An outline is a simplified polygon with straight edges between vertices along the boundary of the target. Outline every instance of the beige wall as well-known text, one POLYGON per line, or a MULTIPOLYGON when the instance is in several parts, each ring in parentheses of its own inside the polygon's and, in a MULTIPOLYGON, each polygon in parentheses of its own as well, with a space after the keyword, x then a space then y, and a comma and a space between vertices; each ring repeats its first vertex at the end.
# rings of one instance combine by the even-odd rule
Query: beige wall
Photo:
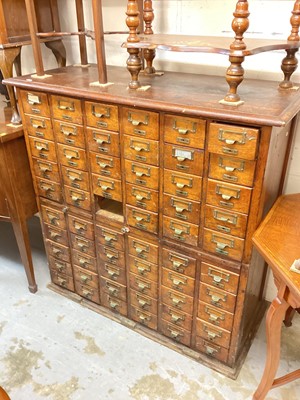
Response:
MULTIPOLYGON (((154 30, 158 33, 172 33, 204 35, 225 35, 232 36, 231 23, 236 0, 152 0, 155 11, 154 30)), ((289 0, 273 1, 250 0, 250 25, 246 37, 263 37, 286 38, 290 32, 290 25, 289 21, 294 2, 289 0)), ((156 67, 168 70, 224 75, 228 64, 228 58, 220 55, 200 54, 184 54, 165 52, 158 52, 156 60, 156 67)), ((281 60, 285 55, 285 51, 277 51, 250 57, 244 62, 245 78, 253 78, 275 80, 281 80, 282 76, 280 68, 281 60)), ((126 30, 125 20, 126 0, 103 0, 104 30, 126 30)), ((300 192, 300 125, 293 146, 285 187, 285 193, 300 192)), ((107 63, 111 65, 126 65, 127 54, 125 50, 120 47, 126 36, 112 35, 105 38, 106 47, 107 63)), ((76 20, 74 0, 58 0, 62 30, 76 30, 76 20)), ((79 63, 79 57, 78 38, 70 37, 64 40, 67 50, 68 64, 79 63)), ((22 55, 23 65, 23 73, 29 73, 34 71, 31 48, 25 48, 22 55)), ((91 0, 84 0, 86 23, 87 29, 93 29, 91 9, 91 0)), ((43 48, 45 63, 46 68, 55 68, 56 64, 52 54, 48 49, 43 48)), ((88 38, 89 62, 96 62, 94 42, 88 38)), ((273 298, 275 291, 272 279, 268 278, 266 297, 269 301, 273 298)), ((296 82, 300 82, 300 74, 296 72, 293 77, 296 82)))

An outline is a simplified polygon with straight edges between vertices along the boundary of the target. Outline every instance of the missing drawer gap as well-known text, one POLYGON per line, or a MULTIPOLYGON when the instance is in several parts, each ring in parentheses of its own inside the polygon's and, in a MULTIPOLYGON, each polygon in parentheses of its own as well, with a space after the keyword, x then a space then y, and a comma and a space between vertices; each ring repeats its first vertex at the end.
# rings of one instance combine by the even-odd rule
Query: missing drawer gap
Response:
POLYGON ((123 207, 123 206, 122 202, 120 202, 110 199, 98 196, 95 196, 97 211, 97 215, 106 218, 114 220, 121 222, 124 222, 123 207))

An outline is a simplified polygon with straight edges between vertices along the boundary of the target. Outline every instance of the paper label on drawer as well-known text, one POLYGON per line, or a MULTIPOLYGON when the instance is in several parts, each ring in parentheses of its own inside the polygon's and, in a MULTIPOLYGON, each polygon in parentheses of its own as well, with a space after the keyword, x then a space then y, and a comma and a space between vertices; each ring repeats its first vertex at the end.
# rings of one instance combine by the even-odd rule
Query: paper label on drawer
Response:
POLYGON ((294 261, 290 269, 292 271, 300 274, 300 259, 298 259, 294 261))
POLYGON ((179 149, 175 149, 175 157, 183 157, 181 158, 192 160, 192 153, 191 151, 187 151, 179 149))

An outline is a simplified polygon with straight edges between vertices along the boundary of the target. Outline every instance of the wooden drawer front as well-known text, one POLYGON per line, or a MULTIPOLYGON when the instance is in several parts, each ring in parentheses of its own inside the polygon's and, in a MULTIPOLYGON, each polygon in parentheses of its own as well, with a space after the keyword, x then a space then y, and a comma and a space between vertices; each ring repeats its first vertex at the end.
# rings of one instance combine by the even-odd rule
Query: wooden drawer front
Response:
POLYGON ((163 219, 163 235, 172 239, 179 240, 179 241, 193 246, 197 246, 198 242, 198 226, 185 222, 177 220, 164 216, 163 219))
POLYGON ((55 146, 54 142, 49 141, 32 137, 29 137, 30 146, 31 152, 33 157, 36 157, 45 160, 55 162, 57 162, 57 158, 55 146))
POLYGON ((104 177, 99 175, 93 174, 92 173, 93 187, 93 193, 99 196, 117 201, 122 202, 122 191, 121 182, 120 180, 116 180, 109 177, 104 177))
POLYGON ((159 114, 157 113, 141 110, 126 108, 122 108, 122 117, 123 129, 124 133, 130 135, 134 135, 142 138, 158 140, 159 136, 159 114))
POLYGON ((62 144, 58 144, 58 155, 60 163, 65 166, 74 168, 82 170, 87 170, 87 166, 86 155, 85 151, 81 149, 63 145, 62 144))
POLYGON ((143 188, 135 185, 126 184, 126 203, 131 205, 136 206, 145 210, 154 212, 158 212, 158 192, 147 188, 143 188))
POLYGON ((144 295, 152 297, 157 300, 158 292, 158 286, 156 282, 151 281, 144 278, 131 273, 130 274, 129 278, 130 282, 130 288, 135 290, 140 293, 144 294, 144 295))
POLYGON ((92 127, 96 127, 110 130, 114 131, 118 131, 119 129, 118 107, 117 106, 100 103, 89 102, 87 100, 85 103, 85 108, 87 121, 87 125, 92 127))
POLYGON ((220 232, 226 233, 243 238, 245 237, 247 225, 247 215, 229 211, 214 207, 206 205, 205 208, 205 227, 216 230, 220 232))
POLYGON ((126 205, 126 211, 127 221, 129 225, 148 232, 154 233, 158 234, 158 214, 130 206, 126 205))
POLYGON ((75 264, 80 267, 90 271, 97 272, 97 270, 96 259, 94 258, 72 249, 72 258, 73 264, 75 264))
POLYGON ((98 254, 100 258, 103 262, 113 264, 111 265, 117 266, 121 268, 125 268, 125 256, 123 251, 117 250, 110 247, 107 247, 102 245, 98 245, 98 254))
POLYGON ((41 178, 37 178, 36 180, 38 195, 57 202, 62 203, 63 199, 62 198, 61 185, 58 183, 49 181, 41 178))
POLYGON ((257 148, 259 132, 257 129, 246 128, 237 126, 212 123, 209 130, 209 139, 208 148, 209 152, 233 156, 250 160, 254 160, 256 156, 256 152, 257 148))
POLYGON ((75 284, 76 292, 77 293, 81 296, 95 303, 100 304, 99 290, 96 288, 89 286, 83 284, 75 280, 75 284))
POLYGON ((106 155, 94 153, 95 152, 90 152, 90 156, 91 168, 92 172, 93 172, 100 175, 109 177, 115 179, 121 179, 121 174, 120 159, 118 158, 106 155))
POLYGON ((59 183, 60 182, 60 178, 59 174, 58 165, 55 163, 50 162, 35 158, 32 158, 35 176, 46 179, 50 180, 50 181, 59 183))
POLYGON ((83 148, 85 148, 85 140, 84 136, 83 127, 79 125, 71 124, 55 120, 53 123, 54 130, 56 135, 56 138, 59 143, 66 144, 72 146, 83 148))
POLYGON ((100 226, 96 226, 96 240, 101 244, 115 249, 124 251, 124 236, 120 233, 116 231, 100 226))
POLYGON ((98 274, 88 271, 77 266, 74 266, 74 280, 84 285, 89 285, 87 286, 93 287, 98 289, 98 274))
POLYGON ((164 267, 176 272, 195 278, 196 268, 196 260, 193 258, 184 255, 180 253, 177 253, 168 249, 163 249, 163 265, 164 267))
POLYGON ((158 278, 158 266, 156 265, 140 259, 131 255, 129 255, 129 270, 136 275, 138 275, 147 279, 157 282, 158 278))
POLYGON ((247 214, 249 209, 250 201, 251 199, 252 189, 240 186, 225 183, 208 179, 207 196, 206 202, 210 204, 218 207, 222 207, 230 211, 234 211, 247 214))
POLYGON ((53 141, 54 139, 52 127, 50 119, 42 117, 38 117, 30 115, 25 115, 25 119, 26 129, 29 135, 44 139, 53 141))
POLYGON ((74 188, 89 191, 89 180, 88 173, 84 171, 73 169, 63 166, 62 169, 63 180, 65 185, 73 187, 74 188))
POLYGON ((205 303, 201 302, 199 302, 198 311, 198 316, 199 318, 212 324, 228 331, 231 331, 233 322, 233 314, 224 311, 205 303))
POLYGON ((73 276, 73 272, 71 264, 63 261, 58 260, 50 256, 49 259, 49 268, 57 272, 58 273, 64 274, 72 277, 73 276))
POLYGON ((199 119, 170 115, 166 115, 164 125, 164 139, 166 142, 173 143, 178 145, 189 146, 200 149, 204 148, 205 133, 206 121, 199 119))
POLYGON ((201 281, 213 286, 217 287, 217 288, 225 290, 233 294, 237 293, 239 281, 239 275, 228 270, 226 270, 204 262, 201 262, 201 281))
POLYGON ((51 103, 52 111, 54 118, 64 121, 71 122, 77 124, 82 124, 82 117, 81 100, 67 97, 52 95, 51 98, 51 103))
POLYGON ((49 255, 56 258, 60 260, 67 261, 65 262, 71 263, 70 252, 69 248, 59 244, 53 242, 48 239, 47 238, 45 242, 49 255))
POLYGON ((135 137, 131 137, 127 135, 124 135, 124 148, 126 149, 125 158, 129 160, 136 161, 149 164, 159 166, 159 142, 157 141, 149 140, 135 137))
POLYGON ((189 222, 193 222, 195 224, 199 224, 200 214, 200 203, 192 201, 188 199, 179 198, 177 197, 164 194, 163 200, 164 202, 164 214, 171 217, 180 219, 181 220, 189 222))
POLYGON ((127 316, 127 303, 114 297, 107 294, 108 293, 101 292, 101 305, 108 308, 109 309, 122 315, 127 316))
POLYGON ((211 342, 212 341, 207 341, 202 338, 197 336, 196 339, 196 349, 210 357, 212 357, 224 363, 226 363, 228 358, 228 349, 226 349, 211 342))
POLYGON ((60 210, 56 209, 43 205, 41 205, 41 210, 43 221, 43 222, 52 226, 55 227, 65 230, 66 228, 66 222, 64 212, 60 210))
POLYGON ((253 184, 256 162, 254 161, 244 160, 236 158, 228 157, 223 156, 215 154, 210 154, 209 177, 215 179, 223 180, 224 181, 247 186, 252 186, 253 184))
POLYGON ((24 113, 42 116, 46 117, 50 117, 50 112, 48 100, 47 96, 45 93, 26 91, 21 90, 20 93, 21 100, 24 111, 24 113))
POLYGON ((129 253, 137 257, 152 263, 157 264, 158 262, 158 246, 155 245, 149 242, 145 242, 134 238, 129 236, 128 239, 128 243, 129 253))
POLYGON ((156 330, 157 330, 157 316, 150 313, 146 311, 131 306, 130 309, 130 318, 135 321, 151 329, 156 330))
POLYGON ((75 234, 81 235, 88 239, 93 240, 94 240, 94 226, 92 222, 90 222, 69 214, 68 217, 68 225, 70 232, 71 232, 75 234))
POLYGON ((152 314, 157 315, 157 300, 154 299, 146 296, 145 295, 138 292, 130 289, 130 304, 139 309, 144 310, 151 313, 152 314))
POLYGON ((158 190, 159 186, 159 171, 158 167, 142 164, 137 163, 125 160, 125 166, 126 182, 143 186, 143 187, 158 190))
POLYGON ((215 326, 205 321, 203 321, 197 318, 196 331, 197 329, 197 336, 203 337, 204 339, 221 346, 227 348, 229 348, 230 343, 231 333, 225 330, 215 326))
POLYGON ((44 224, 44 233, 46 238, 49 239, 54 242, 61 244, 65 246, 68 246, 68 240, 67 233, 65 230, 57 229, 50 225, 44 224))
POLYGON ((161 290, 161 294, 162 298, 161 299, 163 303, 169 305, 175 309, 181 310, 182 311, 191 315, 193 314, 193 304, 194 300, 193 297, 188 296, 178 292, 179 291, 174 291, 167 287, 162 286, 161 290))
POLYGON ((203 243, 203 250, 219 255, 234 259, 234 260, 241 261, 243 256, 244 243, 244 239, 242 239, 232 236, 217 232, 209 230, 205 228, 204 230, 203 243))
POLYGON ((229 312, 234 313, 236 301, 236 296, 230 293, 220 290, 208 285, 201 283, 200 286, 200 292, 199 299, 204 302, 211 305, 229 312))
POLYGON ((74 292, 75 288, 74 287, 73 277, 57 272, 56 270, 50 269, 50 273, 52 282, 57 285, 69 290, 70 291, 74 292))
POLYGON ((181 327, 190 332, 192 329, 192 316, 188 314, 182 312, 176 309, 170 307, 164 304, 162 306, 162 318, 166 321, 181 327))
POLYGON ((90 151, 92 151, 103 154, 110 155, 118 157, 120 156, 120 145, 119 134, 107 131, 98 130, 87 128, 86 131, 87 131, 88 145, 90 151))
POLYGON ((119 300, 127 301, 126 290, 126 286, 120 284, 107 279, 101 277, 100 280, 100 291, 101 291, 105 293, 114 298, 121 299, 119 300))
POLYGON ((203 172, 203 168, 204 152, 200 150, 181 147, 168 144, 165 144, 164 149, 164 166, 165 168, 183 172, 201 176, 203 172))
POLYGON ((180 292, 192 297, 194 296, 195 281, 194 279, 182 274, 177 273, 164 268, 162 268, 162 283, 163 285, 172 289, 180 292))
POLYGON ((119 283, 123 285, 126 285, 126 271, 125 269, 113 264, 106 262, 100 261, 99 266, 99 272, 103 277, 119 283))
POLYGON ((71 234, 71 238, 72 248, 76 250, 80 251, 85 254, 87 254, 93 257, 96 257, 95 246, 94 241, 85 238, 76 234, 72 233, 71 234))
POLYGON ((179 197, 199 201, 201 200, 202 186, 202 178, 192 175, 187 174, 183 174, 169 170, 164 170, 164 192, 179 197))
POLYGON ((180 327, 163 320, 161 320, 161 330, 164 335, 168 337, 169 337, 177 342, 187 346, 190 346, 191 338, 191 336, 189 332, 185 330, 180 327))
POLYGON ((91 197, 89 192, 84 191, 75 189, 71 187, 66 186, 64 187, 66 202, 69 204, 83 209, 89 211, 91 210, 91 197))

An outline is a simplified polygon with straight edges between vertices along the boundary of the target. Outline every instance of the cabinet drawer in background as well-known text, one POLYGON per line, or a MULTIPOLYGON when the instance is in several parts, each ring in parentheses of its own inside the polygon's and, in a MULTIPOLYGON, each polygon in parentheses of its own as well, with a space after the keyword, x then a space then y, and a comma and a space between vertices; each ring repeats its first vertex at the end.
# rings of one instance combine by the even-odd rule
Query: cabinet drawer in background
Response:
POLYGON ((228 358, 228 349, 225 348, 217 345, 198 336, 196 338, 196 346, 195 344, 196 349, 210 357, 212 357, 222 362, 226 363, 228 358))
POLYGON ((115 157, 101 154, 93 153, 95 152, 91 152, 89 153, 90 157, 91 167, 92 172, 100 175, 110 177, 114 179, 121 179, 121 175, 120 158, 115 157))
POLYGON ((61 185, 58 183, 49 181, 41 178, 37 178, 36 181, 38 194, 41 196, 57 202, 62 203, 63 199, 62 196, 61 185))
POLYGON ((100 280, 100 292, 103 293, 107 294, 112 297, 126 302, 127 298, 126 293, 127 293, 126 286, 120 284, 107 279, 101 277, 100 280))
POLYGON ((245 237, 247 225, 247 215, 229 211, 215 207, 210 206, 206 204, 205 208, 205 227, 216 230, 220 232, 229 234, 243 238, 245 237))
POLYGON ((79 125, 71 124, 55 120, 53 123, 53 127, 56 135, 56 140, 60 143, 82 148, 85 148, 85 141, 83 127, 79 125))
POLYGON ((56 95, 52 95, 50 99, 52 111, 54 119, 62 120, 62 121, 75 123, 76 124, 82 124, 82 117, 81 100, 62 96, 56 95))
POLYGON ((164 170, 164 192, 175 196, 196 201, 201 201, 202 187, 202 178, 198 176, 176 172, 171 170, 164 170))
POLYGON ((129 225, 137 228, 144 231, 153 233, 157 234, 158 232, 158 214, 137 208, 127 205, 126 206, 126 211, 127 221, 129 225))
POLYGON ((244 246, 244 239, 239 238, 229 235, 210 230, 205 228, 203 238, 203 249, 206 251, 211 252, 220 256, 231 258, 238 261, 242 261, 244 246))
POLYGON ((164 248, 163 251, 163 265, 164 267, 176 272, 195 278, 196 270, 196 259, 190 257, 182 254, 181 253, 177 253, 171 250, 164 248))
POLYGON ((163 320, 161 320, 161 330, 164 335, 171 338, 172 339, 179 343, 183 344, 187 346, 190 346, 191 339, 191 335, 190 332, 180 327, 163 320))
POLYGON ((174 219, 164 216, 163 219, 163 235, 172 239, 177 240, 183 243, 192 245, 193 246, 197 246, 198 242, 198 234, 199 226, 186 222, 174 219))
POLYGON ((108 262, 100 262, 99 265, 99 273, 100 273, 102 277, 107 278, 111 280, 119 283, 123 285, 126 285, 126 271, 124 267, 120 267, 116 265, 112 264, 108 262))
POLYGON ((82 170, 87 170, 87 165, 86 154, 84 150, 79 148, 76 148, 68 146, 62 144, 58 144, 58 154, 59 160, 61 164, 66 166, 82 170))
POLYGON ((42 204, 41 206, 41 210, 43 222, 50 225, 61 229, 66 230, 66 224, 65 215, 62 209, 58 209, 48 206, 42 204))
POLYGON ((93 188, 93 193, 101 197, 114 200, 120 202, 122 202, 122 190, 121 181, 119 180, 113 179, 109 177, 99 176, 101 175, 92 174, 93 188))
POLYGON ((200 214, 200 202, 197 202, 186 199, 181 198, 164 194, 163 198, 164 212, 165 215, 195 224, 199 224, 200 214))
POLYGON ((73 187, 64 186, 65 199, 67 204, 84 209, 84 210, 89 211, 91 210, 91 197, 89 192, 84 191, 72 188, 73 187))
POLYGON ((93 257, 96 257, 95 246, 94 241, 81 236, 73 233, 71 233, 71 240, 72 248, 81 252, 85 254, 87 254, 93 257))
POLYGON ((172 271, 168 269, 162 268, 162 284, 166 287, 168 287, 179 292, 187 295, 192 297, 194 296, 195 280, 192 278, 182 274, 172 271))
POLYGON ((157 330, 157 316, 150 313, 144 310, 130 306, 130 315, 131 319, 151 329, 156 330, 157 330))
POLYGON ((222 289, 233 294, 237 294, 239 279, 239 275, 231 271, 203 262, 201 264, 201 281, 213 286, 218 287, 216 288, 222 289))
POLYGON ((124 252, 120 250, 114 249, 113 248, 98 244, 97 249, 100 260, 104 263, 108 263, 121 268, 125 268, 125 257, 124 252))
POLYGON ((126 182, 133 184, 140 185, 140 186, 156 190, 158 190, 159 186, 159 168, 151 165, 147 165, 133 162, 125 159, 125 166, 126 182))
POLYGON ((74 266, 74 280, 77 281, 82 284, 87 285, 91 287, 98 288, 98 276, 96 273, 89 271, 86 270, 76 266, 74 266))
POLYGON ((204 120, 186 117, 173 115, 166 115, 164 122, 164 138, 165 142, 173 143, 178 145, 189 146, 200 149, 204 149, 205 133, 206 121, 204 120))
POLYGON ((149 312, 155 315, 157 315, 157 300, 140 293, 134 290, 130 290, 130 304, 131 304, 135 307, 149 312))
POLYGON ((73 277, 59 272, 50 268, 51 281, 57 285, 69 290, 70 291, 74 292, 75 288, 74 287, 73 277))
POLYGON ((96 259, 94 258, 72 249, 72 258, 73 264, 74 264, 82 268, 86 269, 90 271, 97 272, 97 270, 96 259))
POLYGON ((113 105, 101 103, 91 102, 85 101, 85 111, 86 113, 87 125, 92 127, 101 128, 114 131, 118 131, 119 129, 118 107, 113 105))
POLYGON ((29 115, 25 115, 25 121, 26 129, 29 135, 48 140, 54 140, 53 132, 51 122, 49 118, 40 117, 29 115))
POLYGON ((199 300, 204 302, 215 307, 222 309, 231 313, 234 313, 236 301, 236 296, 230 293, 211 286, 205 284, 201 282, 200 289, 199 300))
POLYGON ((129 253, 137 257, 155 264, 159 263, 158 262, 158 246, 153 244, 149 242, 145 242, 139 239, 133 238, 135 237, 128 236, 128 245, 129 253))
POLYGON ((129 269, 133 274, 141 276, 146 278, 155 282, 157 282, 158 278, 158 266, 149 262, 140 259, 131 255, 129 255, 129 259, 128 266, 129 269))
POLYGON ((99 290, 98 289, 81 283, 76 280, 75 279, 75 284, 76 292, 81 296, 95 303, 100 304, 99 290))
POLYGON ((197 318, 196 328, 198 336, 202 337, 206 340, 208 340, 215 344, 219 345, 226 348, 229 348, 231 336, 231 332, 230 332, 219 327, 217 327, 205 321, 203 321, 197 318))
POLYGON ((30 146, 31 152, 33 157, 36 157, 45 160, 55 162, 57 162, 57 158, 55 146, 54 142, 41 139, 32 137, 29 137, 30 146))
POLYGON ((202 176, 203 171, 203 167, 204 153, 202 150, 192 149, 169 144, 164 144, 164 168, 170 169, 196 175, 202 176))
POLYGON ((38 92, 30 91, 25 91, 21 90, 20 93, 21 101, 24 111, 24 113, 41 116, 46 117, 50 117, 50 112, 47 94, 38 92))
POLYGON ((67 275, 71 277, 73 277, 73 272, 71 264, 64 261, 58 260, 50 256, 49 259, 49 265, 50 269, 59 273, 67 275))
POLYGON ((122 233, 113 230, 100 226, 96 226, 96 240, 99 244, 113 248, 119 250, 124 251, 124 237, 122 233))
POLYGON ((188 296, 184 294, 177 292, 179 291, 171 290, 170 288, 162 286, 161 289, 161 300, 163 303, 168 305, 174 308, 182 311, 187 313, 190 315, 194 314, 193 313, 193 305, 194 301, 193 297, 188 296))
POLYGON ((131 160, 158 166, 159 164, 159 142, 151 140, 127 136, 129 135, 124 135, 124 148, 126 149, 125 156, 126 159, 131 160))
POLYGON ((130 272, 129 276, 130 284, 130 288, 136 291, 152 298, 157 299, 158 293, 158 285, 157 283, 136 275, 130 272))
POLYGON ((49 255, 63 261, 65 261, 69 263, 71 263, 70 252, 69 248, 65 246, 53 242, 48 239, 46 239, 45 244, 49 255))
POLYGON ((88 173, 84 171, 68 168, 70 167, 62 166, 61 171, 62 169, 62 173, 64 184, 65 185, 78 189, 89 191, 89 180, 88 173))
POLYGON ((46 161, 39 159, 33 157, 32 159, 34 172, 36 176, 42 178, 47 179, 53 182, 59 183, 60 182, 60 178, 59 174, 58 165, 55 163, 50 162, 45 160, 46 161))
POLYGON ((118 299, 106 293, 103 292, 102 291, 100 296, 101 298, 101 303, 103 306, 108 308, 115 312, 116 312, 122 315, 127 316, 127 303, 124 301, 118 299))
POLYGON ((65 246, 68 246, 68 239, 66 230, 59 229, 55 228, 50 225, 46 224, 44 224, 44 233, 46 238, 49 239, 54 242, 61 244, 65 246))
POLYGON ((146 210, 154 212, 158 212, 158 192, 150 189, 141 187, 137 185, 132 185, 128 183, 126 185, 126 203, 140 208, 146 210))
POLYGON ((86 130, 87 134, 89 151, 92 151, 103 154, 110 155, 117 157, 120 157, 120 145, 119 134, 107 131, 93 129, 87 128, 86 130))
POLYGON ((204 321, 206 321, 212 324, 228 331, 231 331, 233 322, 233 314, 217 308, 205 303, 201 302, 199 302, 198 309, 198 317, 204 321))
POLYGON ((92 222, 81 219, 76 216, 68 214, 68 225, 70 232, 81 235, 88 239, 93 240, 94 240, 94 226, 92 222))
POLYGON ((159 114, 153 112, 131 108, 125 108, 125 106, 122 110, 122 118, 123 132, 128 135, 134 135, 143 138, 158 140, 159 136, 159 114))
POLYGON ((164 304, 162 304, 162 318, 166 321, 181 327, 188 331, 191 331, 192 327, 192 316, 183 312, 170 307, 164 304))

